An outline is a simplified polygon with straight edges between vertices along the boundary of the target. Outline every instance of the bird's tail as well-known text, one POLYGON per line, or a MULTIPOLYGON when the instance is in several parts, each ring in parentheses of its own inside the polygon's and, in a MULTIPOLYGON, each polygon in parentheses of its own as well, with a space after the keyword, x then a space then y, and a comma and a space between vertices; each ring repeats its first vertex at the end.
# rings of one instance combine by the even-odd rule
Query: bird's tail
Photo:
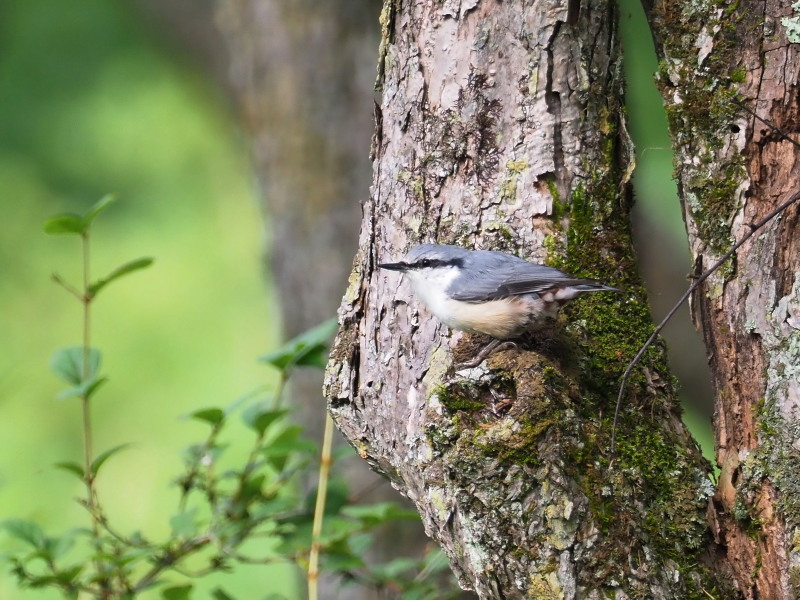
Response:
POLYGON ((606 285, 599 281, 592 279, 579 279, 567 283, 567 286, 570 287, 579 292, 589 292, 608 291, 621 292, 624 290, 606 285))

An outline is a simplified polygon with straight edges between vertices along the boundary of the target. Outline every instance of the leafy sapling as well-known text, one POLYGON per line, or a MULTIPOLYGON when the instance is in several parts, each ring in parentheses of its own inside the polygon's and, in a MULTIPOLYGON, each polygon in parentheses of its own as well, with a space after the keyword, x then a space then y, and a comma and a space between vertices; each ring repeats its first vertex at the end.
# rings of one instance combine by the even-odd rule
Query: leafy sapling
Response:
MULTIPOLYGON (((280 406, 288 377, 297 367, 323 368, 335 322, 329 321, 301 335, 261 359, 280 371, 279 383, 272 392, 260 389, 227 408, 209 407, 194 411, 187 417, 207 428, 204 440, 189 447, 184 456, 185 470, 175 479, 179 495, 166 541, 154 541, 137 532, 127 533, 110 521, 95 484, 107 461, 128 445, 122 444, 96 454, 93 450, 91 404, 108 379, 102 374, 102 354, 91 346, 91 309, 97 296, 118 279, 152 265, 150 257, 127 262, 95 281, 90 276, 90 238, 95 221, 114 201, 107 195, 83 215, 65 214, 46 221, 45 232, 55 235, 73 235, 81 239, 82 282, 78 286, 55 274, 52 278, 82 304, 82 344, 57 351, 50 366, 68 386, 59 397, 80 400, 83 426, 83 461, 63 460, 55 466, 80 479, 86 491, 79 502, 87 510, 91 526, 56 535, 45 532, 36 522, 13 518, 0 522, 0 529, 25 548, 6 557, 21 588, 53 588, 69 599, 83 598, 132 600, 155 590, 165 600, 188 600, 196 591, 194 580, 209 573, 229 571, 236 564, 292 563, 304 566, 311 563, 315 574, 320 567, 367 586, 405 590, 420 600, 451 597, 432 575, 447 567, 437 552, 417 561, 403 558, 384 565, 368 566, 361 557, 375 527, 402 519, 418 519, 416 514, 388 504, 355 507, 348 505, 349 491, 338 481, 327 505, 318 501, 316 526, 311 504, 300 492, 299 482, 317 462, 317 445, 303 438, 301 428, 286 423, 287 411, 280 406), (245 462, 228 459, 227 449, 250 440, 245 462), (234 413, 240 412, 246 432, 233 429, 234 413), (324 526, 319 515, 328 515, 324 526)), ((223 600, 234 598, 219 587, 210 596, 223 600)), ((321 461, 327 470, 331 468, 332 454, 328 450, 321 461)))

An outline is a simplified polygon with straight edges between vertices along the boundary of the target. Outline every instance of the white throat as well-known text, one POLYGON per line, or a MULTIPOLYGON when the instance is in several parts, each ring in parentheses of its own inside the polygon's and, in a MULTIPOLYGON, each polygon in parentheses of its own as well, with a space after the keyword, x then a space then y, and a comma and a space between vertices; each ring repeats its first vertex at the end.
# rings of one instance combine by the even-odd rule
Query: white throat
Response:
POLYGON ((438 319, 449 326, 453 326, 453 318, 450 299, 446 292, 450 285, 459 275, 459 268, 452 266, 415 270, 410 270, 406 272, 416 295, 438 319))

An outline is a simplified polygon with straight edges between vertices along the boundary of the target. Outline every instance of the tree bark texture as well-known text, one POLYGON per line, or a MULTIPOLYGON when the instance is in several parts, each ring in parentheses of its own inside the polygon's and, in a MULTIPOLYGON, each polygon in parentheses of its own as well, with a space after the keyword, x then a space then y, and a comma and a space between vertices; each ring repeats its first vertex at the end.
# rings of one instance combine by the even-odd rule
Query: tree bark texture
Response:
MULTIPOLYGON (((800 597, 800 290, 799 211, 796 203, 743 245, 728 264, 707 282, 694 299, 694 315, 702 324, 713 375, 715 394, 715 431, 717 460, 722 470, 710 517, 723 559, 743 598, 791 599, 800 597)), ((796 139, 800 123, 798 88, 800 73, 799 45, 788 42, 785 19, 797 18, 788 2, 744 0, 740 2, 657 2, 648 10, 662 62, 660 84, 668 111, 676 156, 676 168, 691 247, 698 273, 708 267, 754 224, 798 190, 799 149, 748 112, 752 111, 796 139)))
POLYGON ((623 369, 652 329, 630 242, 629 227, 631 153, 620 106, 622 89, 613 5, 601 0, 448 0, 442 2, 387 0, 381 16, 383 31, 379 82, 383 92, 374 140, 373 188, 364 208, 359 248, 340 314, 341 325, 326 376, 326 395, 339 428, 365 459, 417 505, 429 535, 442 544, 462 585, 484 598, 692 598, 722 587, 698 561, 709 541, 705 514, 712 489, 706 466, 680 421, 671 378, 666 370, 663 346, 653 347, 631 380, 622 417, 616 458, 608 454, 616 386, 623 369), (553 331, 491 356, 482 367, 453 373, 453 362, 473 355, 485 338, 448 331, 420 306, 401 276, 376 270, 377 263, 398 260, 411 245, 431 241, 502 250, 622 287, 625 293, 576 300, 553 331))

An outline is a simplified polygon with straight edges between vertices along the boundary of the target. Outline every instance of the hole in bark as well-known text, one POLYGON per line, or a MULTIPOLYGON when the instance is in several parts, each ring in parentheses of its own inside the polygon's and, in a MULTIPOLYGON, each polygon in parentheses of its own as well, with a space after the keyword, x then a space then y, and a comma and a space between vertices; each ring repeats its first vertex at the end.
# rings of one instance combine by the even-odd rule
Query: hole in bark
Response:
POLYGON ((332 398, 330 401, 331 408, 336 409, 341 408, 349 404, 348 400, 344 398, 332 398))

